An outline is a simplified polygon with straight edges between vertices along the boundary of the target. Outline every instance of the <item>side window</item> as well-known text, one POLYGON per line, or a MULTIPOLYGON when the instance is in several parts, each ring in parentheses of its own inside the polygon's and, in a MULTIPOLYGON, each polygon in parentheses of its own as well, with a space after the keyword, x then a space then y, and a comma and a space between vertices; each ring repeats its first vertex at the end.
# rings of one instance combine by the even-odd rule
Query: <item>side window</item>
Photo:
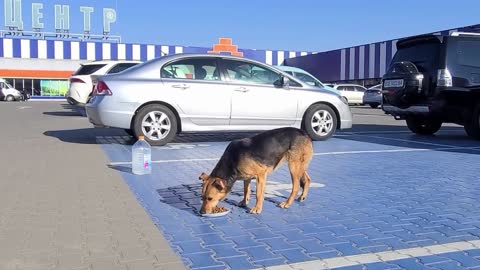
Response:
POLYGON ((220 79, 219 71, 216 63, 216 59, 208 58, 203 59, 185 59, 170 63, 161 68, 161 78, 185 79, 200 80, 219 81, 220 79))
POLYGON ((360 86, 355 86, 355 90, 358 92, 364 92, 366 89, 360 86))
POLYGON ((116 65, 112 68, 110 70, 107 74, 111 74, 118 73, 127 69, 133 66, 137 65, 137 63, 121 63, 116 65))
POLYGON ((225 60, 225 66, 229 76, 231 80, 240 82, 260 84, 271 85, 276 81, 280 79, 280 74, 277 73, 269 69, 247 62, 238 61, 230 60, 225 60))

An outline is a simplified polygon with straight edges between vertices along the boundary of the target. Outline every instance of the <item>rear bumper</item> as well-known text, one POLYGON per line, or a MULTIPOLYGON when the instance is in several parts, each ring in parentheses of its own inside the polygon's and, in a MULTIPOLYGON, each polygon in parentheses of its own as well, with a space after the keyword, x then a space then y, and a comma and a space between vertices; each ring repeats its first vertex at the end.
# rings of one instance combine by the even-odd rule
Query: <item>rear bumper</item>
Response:
POLYGON ((111 103, 104 99, 104 97, 94 97, 91 101, 91 103, 86 103, 85 108, 87 117, 90 123, 96 127, 109 127, 126 129, 130 129, 131 120, 134 114, 134 111, 120 110, 122 106, 115 106, 115 103, 111 103))
POLYGON ((427 114, 432 112, 431 110, 431 106, 423 105, 412 106, 404 109, 389 105, 383 105, 381 109, 387 113, 396 115, 409 114, 427 114))
POLYGON ((382 96, 380 95, 376 96, 368 95, 364 95, 363 99, 363 103, 366 104, 381 104, 382 102, 382 96))

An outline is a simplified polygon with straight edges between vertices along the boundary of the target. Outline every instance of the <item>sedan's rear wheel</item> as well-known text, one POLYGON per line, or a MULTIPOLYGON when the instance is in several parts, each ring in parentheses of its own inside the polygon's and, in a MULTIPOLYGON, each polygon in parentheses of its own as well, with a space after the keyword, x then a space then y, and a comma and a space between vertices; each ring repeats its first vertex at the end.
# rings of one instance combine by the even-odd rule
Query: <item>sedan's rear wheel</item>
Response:
POLYGON ((303 126, 305 130, 313 140, 327 140, 335 133, 337 125, 337 118, 335 113, 331 107, 327 105, 323 104, 316 104, 307 110, 307 112, 303 120, 303 126))
POLYGON ((138 138, 138 136, 143 135, 148 143, 154 146, 159 146, 167 144, 175 138, 177 131, 177 124, 175 114, 167 107, 160 104, 152 104, 144 107, 137 113, 134 119, 133 130, 135 137, 138 138))

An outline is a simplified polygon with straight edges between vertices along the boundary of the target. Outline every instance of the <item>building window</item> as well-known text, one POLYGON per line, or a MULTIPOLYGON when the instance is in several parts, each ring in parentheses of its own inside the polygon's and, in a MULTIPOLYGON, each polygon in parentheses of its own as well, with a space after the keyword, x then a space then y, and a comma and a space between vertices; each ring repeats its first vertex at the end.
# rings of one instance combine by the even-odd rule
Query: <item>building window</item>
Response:
POLYGON ((43 80, 43 78, 40 82, 41 95, 44 96, 65 96, 68 90, 69 86, 69 84, 68 80, 43 80))

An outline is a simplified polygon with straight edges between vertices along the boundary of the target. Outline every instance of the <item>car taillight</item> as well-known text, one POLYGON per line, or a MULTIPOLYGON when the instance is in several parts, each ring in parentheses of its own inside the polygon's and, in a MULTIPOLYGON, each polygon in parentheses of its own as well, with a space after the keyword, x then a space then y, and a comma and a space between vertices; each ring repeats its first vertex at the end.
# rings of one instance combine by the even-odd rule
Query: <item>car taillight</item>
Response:
POLYGON ((70 81, 70 83, 85 83, 85 81, 81 80, 83 79, 75 78, 71 78, 70 81))
POLYGON ((448 87, 449 87, 453 86, 452 79, 452 77, 448 69, 439 69, 437 73, 437 86, 448 87))
POLYGON ((111 96, 112 94, 112 93, 108 86, 105 82, 101 81, 99 81, 96 86, 93 92, 93 95, 100 96, 111 96))

